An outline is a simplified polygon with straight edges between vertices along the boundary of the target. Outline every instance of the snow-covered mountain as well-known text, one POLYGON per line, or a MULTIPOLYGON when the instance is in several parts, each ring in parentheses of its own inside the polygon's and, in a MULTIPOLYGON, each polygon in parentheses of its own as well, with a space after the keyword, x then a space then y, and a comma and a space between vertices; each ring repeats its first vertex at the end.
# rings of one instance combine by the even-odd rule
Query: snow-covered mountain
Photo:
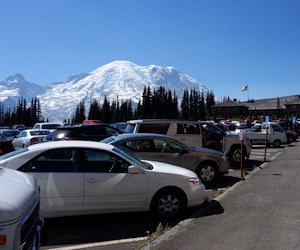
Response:
POLYGON ((17 74, 13 76, 9 76, 5 81, 0 82, 0 100, 4 105, 4 107, 15 107, 18 102, 22 96, 26 100, 28 104, 29 103, 30 103, 32 98, 45 92, 47 88, 45 86, 41 86, 37 84, 28 82, 24 79, 23 75, 19 74, 17 74))
POLYGON ((50 121, 61 122, 64 120, 72 117, 79 102, 84 100, 86 108, 88 112, 91 100, 96 99, 101 103, 105 95, 110 101, 118 99, 123 100, 127 100, 131 99, 136 104, 141 98, 144 87, 148 86, 152 89, 164 86, 166 90, 175 90, 180 102, 183 95, 184 90, 191 89, 207 92, 207 88, 191 77, 171 67, 164 67, 152 65, 146 66, 140 66, 128 61, 115 61, 98 68, 87 74, 79 74, 69 78, 67 82, 52 84, 46 87, 43 87, 26 82, 21 75, 17 75, 0 83, 0 101, 7 101, 8 96, 22 96, 30 101, 32 97, 38 96, 40 100, 42 111, 42 116, 50 121), (23 80, 14 82, 14 80, 18 76, 23 80), (23 85, 28 85, 26 89, 23 85), (2 93, 2 87, 5 92, 2 93))

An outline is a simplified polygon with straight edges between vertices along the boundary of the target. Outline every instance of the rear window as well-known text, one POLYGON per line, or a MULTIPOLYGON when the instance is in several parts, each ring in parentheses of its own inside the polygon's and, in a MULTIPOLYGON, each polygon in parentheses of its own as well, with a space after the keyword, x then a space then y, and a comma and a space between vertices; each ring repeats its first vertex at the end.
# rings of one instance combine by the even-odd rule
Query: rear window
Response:
POLYGON ((38 131, 30 131, 30 135, 32 136, 43 135, 47 135, 51 132, 49 131, 45 130, 47 131, 40 130, 38 131))
POLYGON ((42 129, 55 129, 61 125, 59 124, 43 124, 42 127, 42 129))

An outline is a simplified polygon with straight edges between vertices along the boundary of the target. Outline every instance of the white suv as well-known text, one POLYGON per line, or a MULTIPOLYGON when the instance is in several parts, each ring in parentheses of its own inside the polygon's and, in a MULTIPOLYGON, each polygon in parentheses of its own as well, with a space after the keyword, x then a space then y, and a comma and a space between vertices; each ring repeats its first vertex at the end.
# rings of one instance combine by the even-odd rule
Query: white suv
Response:
MULTIPOLYGON (((211 122, 207 121, 183 121, 179 120, 157 119, 145 119, 141 120, 131 120, 126 123, 125 133, 153 133, 166 134, 182 141, 189 146, 210 148, 224 152, 228 160, 232 163, 240 163, 241 159, 241 141, 239 137, 239 134, 231 132, 225 132, 211 122)), ((243 138, 243 157, 248 159, 250 155, 252 146, 250 140, 247 138, 243 138)))

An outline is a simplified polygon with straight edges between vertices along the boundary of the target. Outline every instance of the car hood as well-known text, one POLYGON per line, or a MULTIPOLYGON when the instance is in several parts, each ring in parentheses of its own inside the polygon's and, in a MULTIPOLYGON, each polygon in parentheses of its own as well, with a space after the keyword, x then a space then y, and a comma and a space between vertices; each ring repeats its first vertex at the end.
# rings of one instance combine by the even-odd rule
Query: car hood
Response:
POLYGON ((166 163, 154 161, 144 160, 141 161, 150 163, 153 167, 154 168, 148 171, 151 171, 153 173, 158 173, 172 175, 178 175, 190 177, 197 177, 197 175, 192 171, 181 167, 166 163))
POLYGON ((9 224, 20 219, 25 211, 26 212, 34 203, 39 195, 38 193, 37 184, 33 177, 24 173, 17 171, 0 167, 0 225, 9 224))

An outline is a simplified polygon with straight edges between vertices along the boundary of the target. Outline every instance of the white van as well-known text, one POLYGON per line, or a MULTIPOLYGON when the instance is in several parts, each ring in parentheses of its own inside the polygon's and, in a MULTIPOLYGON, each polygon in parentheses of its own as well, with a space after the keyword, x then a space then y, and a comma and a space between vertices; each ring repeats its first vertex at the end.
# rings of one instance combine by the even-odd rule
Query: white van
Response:
POLYGON ((45 122, 47 123, 36 123, 33 127, 33 129, 38 129, 38 130, 42 129, 46 129, 52 132, 53 131, 58 127, 62 125, 58 123, 49 123, 45 122))
POLYGON ((40 232, 42 225, 42 223, 39 217, 39 208, 40 198, 39 189, 36 180, 30 175, 14 170, 0 167, 0 250, 35 249, 39 249, 40 239, 40 232))
MULTIPOLYGON (((126 124, 125 133, 153 133, 166 134, 179 140, 192 147, 203 147, 218 150, 224 152, 228 160, 232 163, 239 163, 241 160, 241 141, 237 133, 225 132, 223 131, 211 122, 205 121, 183 121, 179 120, 157 119, 145 119, 141 120, 129 120, 126 124)), ((249 138, 245 138, 243 142, 243 156, 248 159, 250 155, 252 147, 249 138)))

